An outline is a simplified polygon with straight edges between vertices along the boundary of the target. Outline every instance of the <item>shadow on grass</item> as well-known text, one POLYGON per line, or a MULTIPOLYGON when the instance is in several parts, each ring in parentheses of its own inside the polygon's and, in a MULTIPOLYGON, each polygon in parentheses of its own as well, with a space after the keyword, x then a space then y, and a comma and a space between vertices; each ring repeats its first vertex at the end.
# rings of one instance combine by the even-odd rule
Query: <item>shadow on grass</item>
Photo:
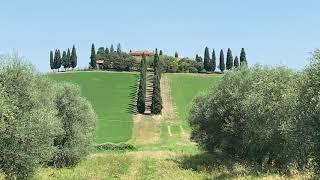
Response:
MULTIPOLYGON (((129 102, 127 106, 127 110, 126 108, 127 113, 132 114, 137 114, 137 110, 136 106, 137 98, 138 87, 138 83, 134 84, 129 86, 130 94, 129 92, 129 97, 128 97, 130 101, 129 102)), ((138 75, 136 75, 134 76, 138 77, 138 75)))
POLYGON ((205 153, 194 155, 185 155, 181 157, 174 160, 178 165, 181 169, 191 170, 199 172, 205 172, 213 176, 212 178, 217 179, 231 179, 239 177, 247 176, 248 175, 258 177, 262 174, 251 166, 247 166, 246 163, 240 163, 234 160, 234 158, 229 157, 219 152, 214 153, 205 153))

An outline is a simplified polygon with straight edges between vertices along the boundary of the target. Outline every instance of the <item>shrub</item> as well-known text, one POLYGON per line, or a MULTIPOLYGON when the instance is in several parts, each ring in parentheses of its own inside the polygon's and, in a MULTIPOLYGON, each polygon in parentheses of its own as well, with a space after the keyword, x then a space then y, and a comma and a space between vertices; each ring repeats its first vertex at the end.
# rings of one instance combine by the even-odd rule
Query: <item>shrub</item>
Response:
POLYGON ((95 145, 96 149, 99 150, 104 150, 119 151, 123 151, 127 150, 128 151, 132 151, 137 150, 137 149, 134 145, 126 143, 115 144, 111 143, 104 143, 106 144, 101 144, 95 145))
POLYGON ((189 121, 192 128, 191 139, 198 143, 202 148, 210 152, 221 151, 236 159, 243 160, 257 164, 262 167, 271 166, 276 168, 285 169, 295 164, 301 158, 305 158, 298 155, 297 150, 296 118, 295 118, 298 95, 297 90, 301 80, 298 74, 283 67, 273 68, 256 66, 251 69, 244 67, 241 70, 228 72, 216 89, 211 90, 209 94, 199 97, 195 100, 191 109, 189 121))
MULTIPOLYGON (((299 145, 297 146, 300 150, 300 154, 308 157, 312 156, 316 161, 319 166, 320 164, 320 142, 319 144, 320 136, 320 123, 319 125, 320 119, 320 50, 316 50, 313 55, 311 63, 305 70, 304 73, 302 87, 301 85, 299 96, 299 104, 298 108, 299 114, 299 121, 298 125, 299 133, 299 145)), ((301 162, 302 166, 305 163, 301 162)))
POLYGON ((0 56, 0 63, 0 121, 0 168, 8 179, 27 179, 34 173, 35 169, 45 162, 52 158, 54 151, 53 141, 55 136, 61 133, 60 125, 58 120, 55 115, 56 111, 55 106, 52 100, 55 97, 49 92, 53 92, 53 86, 42 76, 36 73, 32 66, 22 62, 20 57, 15 55, 11 56, 0 56))
POLYGON ((56 88, 56 96, 55 101, 58 111, 58 116, 63 126, 64 133, 61 135, 56 137, 54 144, 58 149, 51 163, 57 167, 73 166, 86 156, 92 149, 94 141, 95 133, 95 114, 91 105, 86 99, 80 96, 80 87, 70 84, 60 84, 56 88))

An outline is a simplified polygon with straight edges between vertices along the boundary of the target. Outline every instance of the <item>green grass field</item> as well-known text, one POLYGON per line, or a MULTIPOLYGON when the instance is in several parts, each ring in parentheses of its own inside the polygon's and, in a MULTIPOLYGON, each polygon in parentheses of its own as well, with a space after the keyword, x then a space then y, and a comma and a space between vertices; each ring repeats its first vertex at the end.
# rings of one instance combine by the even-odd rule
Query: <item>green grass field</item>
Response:
MULTIPOLYGON (((138 147, 138 151, 107 151, 95 152, 82 161, 73 168, 40 168, 33 179, 289 179, 307 179, 311 177, 307 174, 300 174, 290 177, 283 175, 268 173, 258 173, 250 167, 240 164, 229 164, 220 160, 218 155, 204 153, 182 133, 181 126, 188 126, 186 122, 188 109, 193 99, 202 92, 208 90, 218 82, 222 76, 214 75, 174 74, 164 74, 162 78, 169 78, 172 100, 177 108, 177 119, 173 119, 170 116, 163 118, 159 124, 152 116, 144 116, 140 121, 145 122, 145 125, 140 124, 138 130, 146 135, 138 138, 146 138, 149 136, 160 136, 157 142, 146 144, 134 144, 138 147), (155 133, 158 131, 162 133, 155 133)), ((131 116, 127 111, 128 103, 130 103, 130 94, 137 79, 137 75, 128 73, 71 73, 67 74, 58 74, 50 75, 51 78, 60 81, 69 81, 77 83, 82 87, 82 94, 91 100, 100 118, 98 123, 97 142, 111 141, 115 142, 127 140, 131 137, 131 129, 132 127, 131 116), (122 118, 122 121, 115 122, 112 120, 122 118)))
MULTIPOLYGON (((189 109, 192 103, 192 101, 195 97, 215 86, 222 76, 220 75, 214 74, 210 75, 202 74, 168 74, 169 80, 170 78, 171 93, 172 99, 177 111, 179 120, 186 122, 188 114, 189 109)), ((186 123, 183 124, 186 125, 186 123)))
POLYGON ((133 73, 104 72, 103 72, 78 72, 74 73, 57 73, 48 75, 50 78, 59 82, 71 82, 77 84, 81 87, 81 94, 90 101, 98 117, 97 121, 96 138, 96 143, 113 142, 123 142, 127 141, 131 138, 133 122, 132 121, 132 115, 130 111, 134 91, 135 91, 138 78, 138 75, 133 73))

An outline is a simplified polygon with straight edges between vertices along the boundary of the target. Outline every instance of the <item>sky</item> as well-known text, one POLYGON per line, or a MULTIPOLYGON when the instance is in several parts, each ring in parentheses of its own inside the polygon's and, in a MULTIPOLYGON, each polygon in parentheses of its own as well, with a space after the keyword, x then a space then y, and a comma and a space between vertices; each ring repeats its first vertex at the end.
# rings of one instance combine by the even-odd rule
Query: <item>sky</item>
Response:
POLYGON ((50 50, 58 49, 63 50, 76 46, 78 55, 78 67, 88 66, 90 54, 91 44, 94 43, 96 47, 121 44, 123 50, 145 50, 162 49, 165 54, 173 55, 176 50, 180 57, 187 57, 194 58, 196 54, 203 56, 205 47, 209 47, 211 52, 214 47, 217 55, 221 49, 231 48, 234 56, 239 55, 241 48, 245 48, 249 64, 278 65, 285 65, 294 69, 303 69, 308 63, 311 52, 320 46, 320 0, 241 0, 230 0, 226 1, 206 0, 117 0, 112 1, 104 0, 77 1, 73 0, 57 0, 53 1, 37 0, 31 0, 25 1, 12 0, 0 2, 0 54, 16 53, 23 57, 36 66, 40 72, 49 72, 49 54, 50 50))

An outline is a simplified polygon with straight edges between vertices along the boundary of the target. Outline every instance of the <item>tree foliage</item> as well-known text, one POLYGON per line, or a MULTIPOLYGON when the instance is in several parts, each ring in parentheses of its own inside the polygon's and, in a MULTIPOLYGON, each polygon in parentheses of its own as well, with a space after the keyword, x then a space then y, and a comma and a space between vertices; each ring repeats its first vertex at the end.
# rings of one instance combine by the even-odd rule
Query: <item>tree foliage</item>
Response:
POLYGON ((220 58, 219 68, 221 72, 224 72, 225 68, 224 55, 224 53, 222 49, 221 49, 220 53, 220 57, 219 60, 220 58))
POLYGON ((50 51, 50 66, 51 70, 54 70, 55 69, 54 64, 54 56, 52 51, 50 51))
POLYGON ((247 64, 246 52, 245 52, 244 48, 241 49, 240 58, 240 65, 247 64))
POLYGON ((189 121, 192 128, 191 138, 196 142, 204 149, 210 152, 214 152, 218 150, 235 159, 240 159, 257 164, 261 167, 274 167, 282 169, 289 167, 295 166, 299 160, 307 157, 300 156, 296 149, 298 136, 296 129, 296 122, 295 115, 298 96, 296 92, 301 80, 299 75, 283 67, 276 68, 260 67, 254 67, 251 69, 243 68, 238 71, 233 71, 226 74, 221 82, 216 89, 212 89, 207 95, 201 96, 195 100, 190 112, 190 116, 189 121))
POLYGON ((161 66, 159 60, 159 58, 157 50, 154 56, 154 73, 153 88, 152 101, 151 108, 151 112, 154 114, 160 114, 162 110, 162 100, 160 90, 160 86, 161 70, 161 66))
POLYGON ((234 63, 234 67, 237 68, 239 67, 239 61, 237 56, 235 56, 234 63))
POLYGON ((232 52, 230 48, 228 48, 227 55, 226 64, 226 68, 227 70, 231 70, 233 67, 233 59, 232 52))
POLYGON ((53 101, 54 97, 54 93, 48 92, 55 92, 52 85, 45 77, 34 72, 34 68, 28 64, 22 62, 20 57, 14 55, 12 56, 0 56, 0 63, 0 121, 0 168, 8 179, 26 179, 30 178, 38 167, 43 163, 47 162, 52 156, 55 151, 53 144, 54 138, 61 133, 60 123, 56 115, 56 109, 53 101))
POLYGON ((145 107, 146 89, 146 69, 147 71, 146 64, 146 58, 144 55, 141 61, 140 70, 140 77, 138 93, 137 105, 137 109, 139 113, 144 113, 145 111, 145 107))
POLYGON ((207 47, 205 48, 204 57, 204 69, 207 71, 211 71, 210 63, 210 59, 209 48, 207 47))
POLYGON ((71 53, 71 62, 70 63, 72 68, 74 69, 77 65, 77 55, 75 46, 73 45, 71 53))
POLYGON ((94 44, 92 44, 91 49, 90 63, 90 67, 93 69, 96 69, 96 53, 94 44))
POLYGON ((95 121, 96 119, 94 111, 90 103, 84 98, 80 96, 80 87, 70 84, 59 84, 56 88, 56 93, 55 102, 58 113, 57 115, 61 122, 63 129, 63 133, 55 138, 54 143, 55 147, 57 147, 57 150, 51 162, 55 167, 66 167, 73 166, 77 163, 82 159, 87 156, 92 149, 95 138, 95 121))

